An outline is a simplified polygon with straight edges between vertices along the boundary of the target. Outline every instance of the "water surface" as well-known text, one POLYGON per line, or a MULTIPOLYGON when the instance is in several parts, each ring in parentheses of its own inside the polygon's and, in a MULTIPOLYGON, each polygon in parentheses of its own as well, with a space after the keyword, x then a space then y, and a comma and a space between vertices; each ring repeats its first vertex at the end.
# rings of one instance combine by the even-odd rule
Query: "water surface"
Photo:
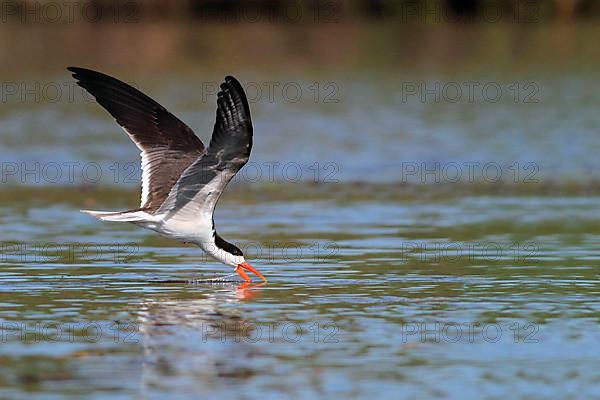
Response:
MULTIPOLYGON (((231 271, 203 256, 198 248, 183 246, 127 225, 99 223, 74 211, 67 198, 23 209, 18 205, 3 206, 1 239, 4 244, 0 290, 2 309, 1 393, 9 397, 65 395, 124 396, 194 395, 206 398, 236 398, 241 390, 247 397, 364 396, 396 394, 438 397, 462 395, 480 396, 598 395, 598 296, 597 278, 600 261, 597 197, 493 196, 468 195, 447 199, 354 200, 347 194, 360 189, 345 188, 345 195, 294 201, 274 195, 267 201, 244 200, 244 190, 233 190, 215 216, 221 233, 239 245, 270 279, 266 285, 247 286, 240 283, 161 283, 170 279, 232 278, 231 271)), ((134 192, 109 193, 116 203, 128 202, 134 192)), ((64 197, 86 196, 75 188, 64 197)), ((29 197, 43 194, 43 190, 30 189, 29 197)), ((396 191, 395 187, 383 186, 378 189, 396 191)))

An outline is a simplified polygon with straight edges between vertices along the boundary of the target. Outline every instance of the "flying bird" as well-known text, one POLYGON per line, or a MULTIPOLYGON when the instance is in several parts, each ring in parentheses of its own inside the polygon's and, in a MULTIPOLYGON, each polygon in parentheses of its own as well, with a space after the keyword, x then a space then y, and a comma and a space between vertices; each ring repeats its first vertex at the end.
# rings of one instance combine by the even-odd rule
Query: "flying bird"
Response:
POLYGON ((87 90, 103 108, 107 110, 141 151, 142 184, 140 208, 118 212, 81 210, 86 213, 105 221, 126 222, 155 231, 164 236, 180 241, 194 243, 215 259, 232 267, 247 282, 251 281, 247 270, 266 281, 265 277, 245 260, 243 252, 239 248, 220 237, 215 229, 213 216, 215 207, 227 184, 248 161, 252 149, 253 130, 248 101, 241 85, 233 76, 227 76, 221 85, 217 98, 216 120, 208 147, 196 136, 192 129, 151 98, 126 83, 100 72, 78 67, 68 67, 78 85, 87 90))

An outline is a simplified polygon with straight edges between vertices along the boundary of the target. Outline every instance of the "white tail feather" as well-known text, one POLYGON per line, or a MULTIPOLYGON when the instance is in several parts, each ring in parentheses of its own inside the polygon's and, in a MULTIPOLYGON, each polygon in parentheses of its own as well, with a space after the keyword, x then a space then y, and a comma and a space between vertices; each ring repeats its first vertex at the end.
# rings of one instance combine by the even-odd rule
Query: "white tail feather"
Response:
POLYGON ((143 211, 134 211, 130 212, 124 211, 125 212, 103 211, 79 210, 82 212, 90 215, 97 218, 105 221, 122 222, 135 222, 148 221, 152 219, 150 215, 143 211))

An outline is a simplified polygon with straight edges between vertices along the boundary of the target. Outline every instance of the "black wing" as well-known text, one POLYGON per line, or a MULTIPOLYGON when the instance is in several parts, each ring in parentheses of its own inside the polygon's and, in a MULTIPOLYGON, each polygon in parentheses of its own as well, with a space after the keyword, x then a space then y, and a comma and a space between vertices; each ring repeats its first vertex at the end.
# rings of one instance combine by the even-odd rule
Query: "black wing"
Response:
POLYGON ((248 102, 241 84, 233 77, 227 76, 218 94, 216 120, 211 140, 206 153, 187 168, 171 191, 168 198, 156 213, 166 212, 172 217, 187 219, 200 213, 207 213, 211 215, 220 196, 231 179, 247 162, 251 152, 253 136, 253 130, 248 102))
POLYGON ((203 154, 205 150, 203 143, 188 126, 151 98, 129 85, 115 78, 92 70, 75 67, 69 67, 78 85, 84 88, 96 98, 97 102, 109 112, 126 132, 141 151, 142 163, 142 190, 141 207, 151 212, 159 208, 184 170, 203 154))

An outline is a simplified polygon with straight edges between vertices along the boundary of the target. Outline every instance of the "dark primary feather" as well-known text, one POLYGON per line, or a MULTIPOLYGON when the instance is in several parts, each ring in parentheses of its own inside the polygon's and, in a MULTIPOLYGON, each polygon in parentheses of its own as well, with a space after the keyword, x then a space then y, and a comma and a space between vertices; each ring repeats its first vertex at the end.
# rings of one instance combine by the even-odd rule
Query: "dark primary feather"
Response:
POLYGON ((215 150, 221 149, 226 145, 230 148, 235 145, 234 153, 238 152, 247 157, 249 157, 252 144, 252 124, 248 102, 241 84, 237 80, 231 76, 227 76, 224 83, 221 86, 221 90, 218 94, 217 105, 217 115, 209 148, 215 150), (243 152, 245 147, 248 152, 243 152))
POLYGON ((253 131, 248 102, 241 84, 233 77, 227 76, 218 94, 216 119, 211 140, 206 153, 186 169, 165 202, 161 210, 174 214, 193 200, 197 207, 212 210, 226 186, 233 177, 248 161, 252 147, 253 131), (202 191, 209 183, 211 189, 202 191), (202 196, 196 196, 202 192, 202 196))
POLYGON ((75 67, 68 67, 79 85, 85 89, 96 98, 97 102, 107 110, 126 131, 134 142, 146 156, 150 162, 144 174, 148 174, 148 180, 147 197, 141 207, 151 212, 157 210, 164 201, 181 174, 187 168, 204 153, 205 148, 202 142, 189 127, 159 104, 146 95, 129 85, 115 78, 92 70, 75 67))

